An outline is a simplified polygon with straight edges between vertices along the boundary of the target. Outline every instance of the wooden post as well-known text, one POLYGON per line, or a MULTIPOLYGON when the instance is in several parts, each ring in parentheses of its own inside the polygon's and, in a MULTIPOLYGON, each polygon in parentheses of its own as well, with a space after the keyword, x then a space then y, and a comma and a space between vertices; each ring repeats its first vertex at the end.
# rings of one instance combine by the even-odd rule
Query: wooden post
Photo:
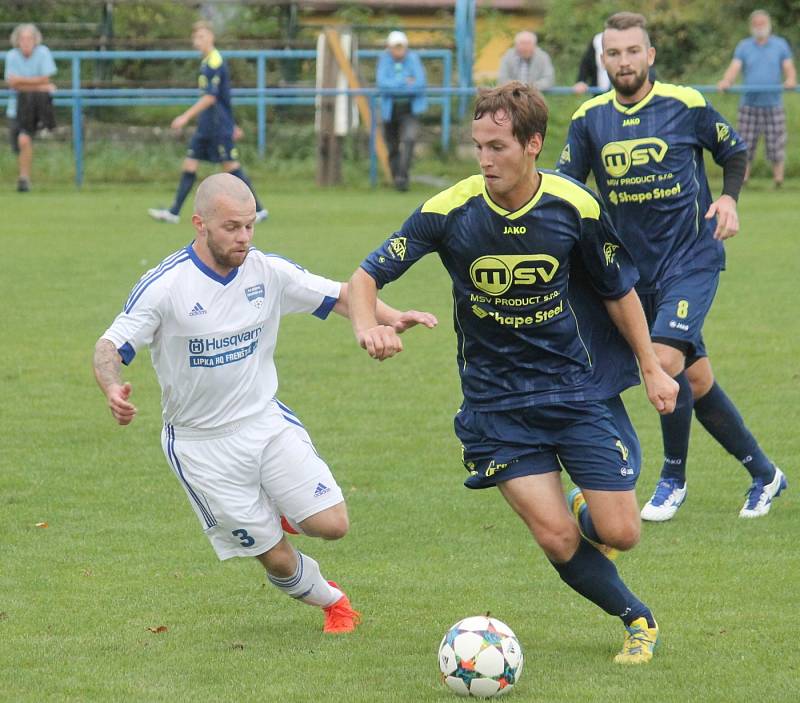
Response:
MULTIPOLYGON (((358 78, 355 73, 342 48, 338 31, 333 28, 326 28, 324 32, 326 40, 326 58, 330 50, 339 68, 345 75, 350 89, 356 90, 362 87, 358 78)), ((387 182, 392 181, 387 148, 382 133, 378 129, 375 143, 378 160, 387 182)), ((361 118, 369 132, 371 126, 371 114, 366 96, 360 95, 355 97, 361 118)))
MULTIPOLYGON (((321 95, 318 103, 317 174, 317 184, 321 186, 328 186, 338 184, 342 181, 341 159, 342 155, 341 140, 335 133, 335 95, 321 95)), ((326 35, 323 50, 318 52, 318 60, 322 61, 322 76, 318 86, 325 89, 336 89, 339 71, 336 60, 331 49, 331 44, 326 35)))

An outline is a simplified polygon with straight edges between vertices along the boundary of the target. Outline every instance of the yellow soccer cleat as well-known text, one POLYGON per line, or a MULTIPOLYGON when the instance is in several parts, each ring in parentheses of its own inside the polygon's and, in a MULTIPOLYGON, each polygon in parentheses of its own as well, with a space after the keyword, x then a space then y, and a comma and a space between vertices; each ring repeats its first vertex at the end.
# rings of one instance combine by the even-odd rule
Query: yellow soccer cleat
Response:
MULTIPOLYGON (((579 488, 574 488, 567 494, 567 503, 580 528, 580 515, 583 511, 588 509, 584 496, 579 488)), ((581 534, 599 551, 610 560, 614 561, 620 555, 618 550, 602 543, 591 540, 581 530, 581 534)))
POLYGON ((625 627, 627 631, 621 652, 615 656, 614 662, 622 664, 641 664, 650 662, 658 642, 659 630, 656 622, 653 628, 649 627, 646 617, 640 617, 625 627))

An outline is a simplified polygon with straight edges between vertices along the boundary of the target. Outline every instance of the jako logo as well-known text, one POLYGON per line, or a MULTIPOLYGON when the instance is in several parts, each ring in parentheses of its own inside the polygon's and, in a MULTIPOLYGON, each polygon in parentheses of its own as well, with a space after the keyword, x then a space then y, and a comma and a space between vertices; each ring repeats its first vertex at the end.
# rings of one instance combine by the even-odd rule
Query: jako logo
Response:
POLYGON ((509 235, 521 235, 526 234, 527 230, 526 226, 505 226, 502 234, 509 235))
POLYGON ((615 178, 623 177, 633 165, 643 165, 648 163, 652 160, 659 163, 663 160, 668 150, 668 146, 663 140, 656 138, 645 138, 607 143, 601 151, 601 158, 608 175, 615 178))
POLYGON ((501 295, 510 289, 512 285, 532 285, 538 282, 548 283, 552 280, 559 267, 558 259, 545 254, 529 254, 527 255, 506 255, 484 256, 474 261, 470 267, 470 277, 476 288, 486 293, 494 296, 501 295))

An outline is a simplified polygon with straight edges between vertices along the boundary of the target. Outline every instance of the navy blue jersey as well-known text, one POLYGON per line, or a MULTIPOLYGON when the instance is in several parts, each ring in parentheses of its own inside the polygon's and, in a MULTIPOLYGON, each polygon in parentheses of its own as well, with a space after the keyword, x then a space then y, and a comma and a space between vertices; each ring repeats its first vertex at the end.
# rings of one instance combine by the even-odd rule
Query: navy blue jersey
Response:
POLYGON ((640 272, 639 291, 654 292, 663 276, 691 270, 724 268, 724 250, 721 242, 714 240, 715 221, 704 220, 704 216, 712 201, 703 161, 703 149, 708 149, 717 163, 722 164, 737 152, 746 150, 746 146, 728 122, 695 89, 656 82, 651 91, 644 99, 632 106, 620 105, 612 91, 588 100, 573 115, 566 143, 556 169, 584 183, 591 170, 617 231, 632 255, 640 272))
POLYGON ((204 95, 213 95, 216 99, 214 105, 201 112, 198 118, 197 133, 206 138, 232 135, 234 123, 231 100, 231 89, 228 68, 218 50, 214 49, 202 60, 197 84, 204 95))
POLYGON ((454 324, 458 342, 457 359, 466 405, 479 409, 499 410, 579 400, 598 400, 612 397, 639 381, 635 360, 629 347, 613 326, 600 299, 623 297, 635 284, 638 274, 597 197, 582 185, 558 173, 541 172, 541 185, 531 201, 513 213, 495 204, 485 190, 483 176, 471 176, 428 200, 407 219, 402 227, 360 265, 381 287, 400 276, 422 256, 436 251, 453 281, 454 324))

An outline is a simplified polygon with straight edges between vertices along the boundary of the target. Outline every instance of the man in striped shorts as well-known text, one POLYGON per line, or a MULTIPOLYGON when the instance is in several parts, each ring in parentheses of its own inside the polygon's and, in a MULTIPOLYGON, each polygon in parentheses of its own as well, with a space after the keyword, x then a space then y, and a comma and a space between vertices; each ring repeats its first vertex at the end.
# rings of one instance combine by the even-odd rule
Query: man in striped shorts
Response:
POLYGON ((787 138, 782 92, 778 90, 755 90, 759 86, 781 85, 788 90, 794 90, 797 86, 796 71, 788 42, 783 38, 772 34, 771 20, 769 14, 762 10, 756 10, 750 16, 751 37, 740 41, 735 50, 734 57, 718 85, 720 91, 728 90, 741 71, 743 75, 743 85, 750 89, 743 94, 740 102, 738 131, 748 148, 748 164, 745 181, 749 174, 760 134, 764 134, 767 159, 772 163, 774 186, 781 187, 784 177, 785 150, 787 138))

